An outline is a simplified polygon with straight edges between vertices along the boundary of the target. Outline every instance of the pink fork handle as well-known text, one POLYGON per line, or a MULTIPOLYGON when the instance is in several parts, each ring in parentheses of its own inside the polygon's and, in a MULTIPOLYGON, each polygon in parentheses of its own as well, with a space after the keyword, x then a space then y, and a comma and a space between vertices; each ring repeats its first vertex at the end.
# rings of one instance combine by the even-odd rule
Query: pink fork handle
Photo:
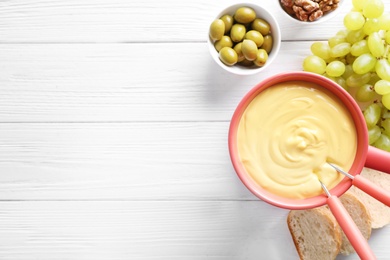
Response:
POLYGON ((386 173, 390 173, 390 152, 387 152, 379 149, 372 146, 369 146, 365 164, 366 167, 381 171, 386 173))
POLYGON ((356 175, 351 183, 355 186, 386 205, 390 207, 390 192, 377 185, 365 178, 360 175, 356 175))
POLYGON ((376 259, 376 257, 369 246, 368 242, 363 236, 351 217, 348 213, 342 204, 338 197, 332 195, 328 198, 327 202, 330 209, 348 239, 358 255, 361 259, 366 260, 371 260, 376 259))

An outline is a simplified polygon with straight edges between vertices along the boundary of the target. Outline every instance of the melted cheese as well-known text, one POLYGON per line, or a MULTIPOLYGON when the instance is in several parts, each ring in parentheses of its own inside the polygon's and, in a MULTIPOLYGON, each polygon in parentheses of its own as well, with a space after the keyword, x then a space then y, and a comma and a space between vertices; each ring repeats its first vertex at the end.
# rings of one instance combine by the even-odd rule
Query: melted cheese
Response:
POLYGON ((327 162, 333 163, 343 169, 349 170, 355 158, 357 146, 357 136, 354 124, 349 112, 334 95, 312 83, 294 81, 281 83, 266 89, 253 99, 244 112, 238 127, 238 150, 240 158, 246 170, 257 183, 265 189, 273 193, 284 197, 301 199, 315 196, 323 193, 319 179, 330 189, 337 185, 344 177, 335 171, 327 162))

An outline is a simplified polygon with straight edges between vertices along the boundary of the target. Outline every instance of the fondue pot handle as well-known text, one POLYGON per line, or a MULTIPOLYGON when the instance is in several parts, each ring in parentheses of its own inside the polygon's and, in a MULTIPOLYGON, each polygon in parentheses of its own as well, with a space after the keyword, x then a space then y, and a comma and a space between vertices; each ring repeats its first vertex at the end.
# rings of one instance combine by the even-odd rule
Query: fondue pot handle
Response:
POLYGON ((328 198, 327 203, 332 213, 338 222, 343 231, 358 255, 359 255, 360 259, 377 259, 370 247, 367 241, 363 236, 359 229, 337 196, 331 195, 328 198))
POLYGON ((368 151, 365 164, 366 167, 381 171, 386 173, 390 173, 390 152, 384 151, 372 146, 368 146, 368 151))

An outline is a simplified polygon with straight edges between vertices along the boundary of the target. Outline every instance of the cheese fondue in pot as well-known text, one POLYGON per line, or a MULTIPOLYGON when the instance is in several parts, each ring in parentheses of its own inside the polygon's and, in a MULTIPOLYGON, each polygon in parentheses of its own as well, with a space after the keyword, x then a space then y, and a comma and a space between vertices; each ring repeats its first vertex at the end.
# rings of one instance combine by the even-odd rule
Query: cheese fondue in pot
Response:
POLYGON ((298 81, 292 81, 277 84, 264 90, 251 101, 242 115, 237 132, 237 142, 239 157, 246 170, 250 175, 260 186, 274 194, 284 197, 298 199, 313 197, 323 193, 319 179, 330 189, 334 187, 343 179, 343 175, 336 172, 327 162, 333 163, 343 169, 349 170, 355 158, 357 146, 357 135, 353 121, 348 111, 339 99, 328 91, 313 83, 298 81))

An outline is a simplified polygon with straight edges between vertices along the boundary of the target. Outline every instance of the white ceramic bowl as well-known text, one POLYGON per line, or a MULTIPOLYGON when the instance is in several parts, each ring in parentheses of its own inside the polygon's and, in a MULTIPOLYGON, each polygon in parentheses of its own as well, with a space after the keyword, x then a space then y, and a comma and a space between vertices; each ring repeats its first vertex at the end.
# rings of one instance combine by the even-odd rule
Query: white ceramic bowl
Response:
POLYGON ((338 15, 339 11, 341 10, 345 0, 339 0, 338 7, 334 10, 330 12, 328 12, 318 19, 314 21, 302 21, 297 18, 296 17, 289 14, 283 7, 280 0, 277 0, 281 9, 281 12, 283 12, 291 22, 295 23, 298 25, 303 25, 301 24, 309 25, 313 25, 325 22, 333 18, 338 15))
POLYGON ((240 3, 228 7, 221 11, 214 19, 217 19, 221 17, 226 14, 233 15, 239 7, 249 7, 255 10, 257 18, 261 18, 268 22, 271 28, 271 34, 273 38, 273 46, 271 51, 269 54, 268 59, 264 66, 260 67, 256 66, 247 67, 237 64, 232 66, 228 66, 221 62, 219 55, 216 49, 215 49, 213 41, 209 38, 209 32, 207 32, 207 42, 210 53, 212 57, 219 66, 228 71, 235 74, 240 75, 250 75, 258 73, 270 66, 278 54, 280 48, 281 40, 281 34, 279 26, 276 20, 273 15, 264 8, 260 6, 254 4, 248 3, 240 3))

